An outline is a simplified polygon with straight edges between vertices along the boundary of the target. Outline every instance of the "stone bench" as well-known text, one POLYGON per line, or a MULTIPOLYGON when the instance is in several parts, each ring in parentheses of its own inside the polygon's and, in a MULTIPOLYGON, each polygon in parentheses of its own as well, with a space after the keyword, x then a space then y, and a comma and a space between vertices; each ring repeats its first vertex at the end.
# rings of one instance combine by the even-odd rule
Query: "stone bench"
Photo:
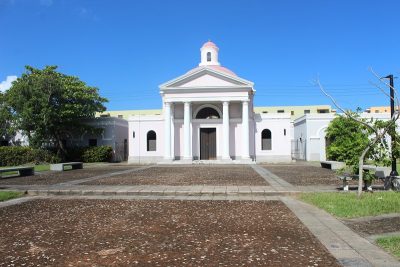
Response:
POLYGON ((20 177, 25 176, 29 176, 34 175, 34 167, 32 166, 28 166, 24 167, 12 167, 4 168, 0 169, 0 177, 3 178, 3 173, 14 172, 18 172, 18 176, 20 177))
POLYGON ((66 163, 51 164, 50 166, 50 170, 55 171, 63 171, 66 169, 63 167, 67 166, 71 166, 72 169, 83 169, 83 163, 81 162, 64 162, 66 163))
POLYGON ((341 168, 345 167, 345 163, 344 162, 332 161, 320 161, 321 167, 324 168, 335 170, 341 169, 341 168))
POLYGON ((385 167, 369 165, 364 165, 363 168, 364 170, 373 171, 375 172, 375 176, 380 179, 384 179, 386 177, 390 175, 391 169, 390 167, 385 167))
POLYGON ((359 176, 358 175, 354 175, 348 174, 345 173, 345 174, 337 176, 343 183, 343 191, 348 191, 349 189, 348 181, 354 180, 358 180, 359 178, 359 176))
MULTIPOLYGON (((389 177, 390 171, 391 169, 388 167, 384 167, 368 165, 364 165, 362 170, 368 171, 372 171, 376 172, 374 174, 377 179, 381 179, 384 180, 388 175, 389 177)), ((354 175, 348 174, 344 174, 336 177, 343 181, 343 189, 344 191, 348 191, 348 185, 347 181, 353 180, 357 180, 359 179, 359 175, 354 175)), ((369 185, 368 190, 372 190, 371 185, 369 185)))

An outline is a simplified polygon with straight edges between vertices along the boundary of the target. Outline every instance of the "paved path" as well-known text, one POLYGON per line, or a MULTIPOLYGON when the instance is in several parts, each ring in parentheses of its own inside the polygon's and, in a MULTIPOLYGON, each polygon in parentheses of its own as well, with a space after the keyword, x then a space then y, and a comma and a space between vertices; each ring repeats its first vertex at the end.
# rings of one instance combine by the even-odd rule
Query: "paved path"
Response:
POLYGON ((264 168, 259 165, 251 165, 251 166, 263 179, 267 181, 274 190, 279 191, 293 191, 295 190, 294 186, 277 176, 271 172, 264 168))
POLYGON ((308 204, 299 201, 292 198, 282 197, 282 200, 320 241, 339 262, 344 266, 400 266, 400 262, 387 253, 370 242, 366 239, 361 237, 341 222, 326 212, 308 204))

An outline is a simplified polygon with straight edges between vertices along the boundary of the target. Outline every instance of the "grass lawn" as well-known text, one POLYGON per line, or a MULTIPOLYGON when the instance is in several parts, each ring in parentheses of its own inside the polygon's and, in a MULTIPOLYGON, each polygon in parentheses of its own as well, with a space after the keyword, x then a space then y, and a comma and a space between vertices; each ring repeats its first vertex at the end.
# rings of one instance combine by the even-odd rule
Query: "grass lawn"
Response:
POLYGON ((45 171, 49 171, 50 169, 50 165, 48 164, 39 164, 41 165, 36 165, 34 166, 34 170, 37 172, 45 171))
POLYGON ((385 237, 379 238, 376 240, 377 244, 394 255, 400 258, 400 236, 394 236, 390 237, 385 237))
MULTIPOLYGON (((45 171, 49 171, 50 169, 50 165, 48 164, 40 164, 38 165, 34 165, 34 170, 37 172, 45 171)), ((7 168, 15 167, 28 166, 33 166, 31 165, 20 165, 18 166, 12 166, 0 167, 0 169, 7 168)), ((9 173, 11 174, 15 173, 13 172, 9 173)))
POLYGON ((4 201, 15 198, 21 197, 23 194, 23 192, 7 191, 0 191, 0 202, 3 201, 4 201))
POLYGON ((300 199, 306 202, 314 205, 325 210, 336 217, 343 218, 353 218, 358 217, 379 215, 381 214, 396 213, 400 212, 400 193, 392 192, 386 192, 363 193, 360 199, 357 198, 357 194, 355 192, 343 193, 336 192, 328 193, 325 192, 321 193, 305 193, 301 194, 300 199))

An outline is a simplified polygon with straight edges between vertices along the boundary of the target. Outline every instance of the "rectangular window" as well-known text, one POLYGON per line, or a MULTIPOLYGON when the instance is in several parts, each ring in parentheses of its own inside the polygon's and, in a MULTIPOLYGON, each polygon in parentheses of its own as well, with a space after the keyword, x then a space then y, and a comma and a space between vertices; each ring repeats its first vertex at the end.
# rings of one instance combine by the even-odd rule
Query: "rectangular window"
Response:
POLYGON ((329 109, 319 109, 318 108, 317 113, 329 113, 329 109))
POLYGON ((89 147, 93 147, 97 146, 97 139, 89 139, 89 147))
POLYGON ((284 113, 284 110, 277 110, 277 113, 284 113))
POLYGON ((293 116, 294 115, 294 111, 291 111, 291 115, 293 116))
POLYGON ((123 115, 117 115, 119 116, 117 117, 122 119, 123 117, 123 115))
POLYGON ((310 110, 304 110, 304 114, 310 114, 310 110))

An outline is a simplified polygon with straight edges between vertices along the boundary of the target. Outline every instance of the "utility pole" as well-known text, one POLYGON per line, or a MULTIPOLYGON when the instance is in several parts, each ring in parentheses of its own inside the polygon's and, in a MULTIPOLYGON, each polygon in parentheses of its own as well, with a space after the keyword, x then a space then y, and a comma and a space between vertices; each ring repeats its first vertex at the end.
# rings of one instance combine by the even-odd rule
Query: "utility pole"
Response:
MULTIPOLYGON (((395 111, 394 100, 394 76, 391 74, 383 78, 389 79, 390 89, 390 110, 391 118, 393 118, 393 115, 395 111)), ((390 174, 392 176, 398 176, 397 168, 396 163, 396 159, 393 153, 392 154, 392 170, 390 174)), ((391 136, 391 146, 392 152, 393 152, 396 143, 394 142, 396 141, 395 138, 396 132, 395 134, 396 129, 396 125, 394 123, 391 136)), ((396 111, 399 112, 400 112, 400 111, 396 111)))

